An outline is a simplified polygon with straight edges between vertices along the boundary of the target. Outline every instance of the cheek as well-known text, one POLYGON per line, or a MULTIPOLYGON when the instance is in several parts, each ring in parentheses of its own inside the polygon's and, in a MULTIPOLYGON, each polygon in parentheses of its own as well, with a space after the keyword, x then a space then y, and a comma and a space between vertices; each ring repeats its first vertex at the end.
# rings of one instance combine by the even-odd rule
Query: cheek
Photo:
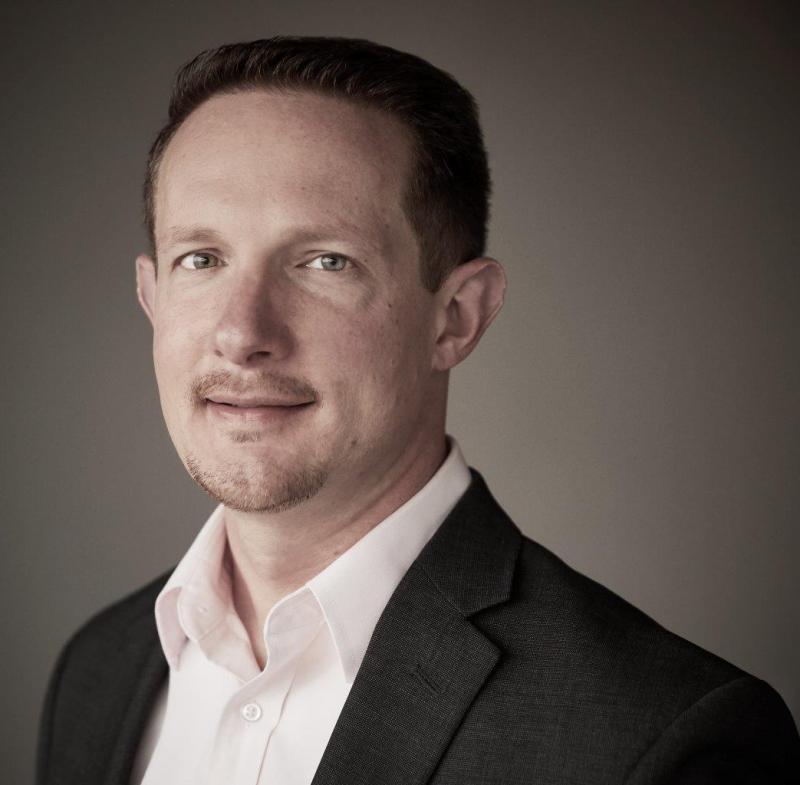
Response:
POLYGON ((165 310, 158 315, 154 331, 153 354, 155 370, 162 402, 172 403, 185 393, 187 383, 196 367, 201 349, 204 344, 202 336, 202 320, 197 318, 197 312, 192 316, 183 309, 165 310))
POLYGON ((357 329, 349 330, 344 357, 340 367, 348 373, 342 380, 342 386, 349 388, 351 396, 358 401, 362 416, 369 414, 378 418, 390 418, 414 405, 425 395, 430 377, 429 336, 425 314, 416 309, 387 306, 367 322, 363 322, 357 329))

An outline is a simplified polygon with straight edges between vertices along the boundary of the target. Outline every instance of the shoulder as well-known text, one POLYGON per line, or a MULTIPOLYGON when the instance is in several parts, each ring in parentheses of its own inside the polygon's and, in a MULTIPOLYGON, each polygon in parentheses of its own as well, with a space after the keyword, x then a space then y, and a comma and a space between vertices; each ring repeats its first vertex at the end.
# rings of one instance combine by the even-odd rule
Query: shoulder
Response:
POLYGON ((37 755, 37 782, 50 782, 52 772, 62 772, 64 782, 70 778, 63 772, 72 771, 77 762, 83 772, 80 781, 96 781, 87 775, 93 770, 100 781, 117 733, 132 706, 144 705, 166 675, 166 664, 160 652, 154 616, 154 602, 169 575, 165 574, 96 614, 76 631, 63 648, 50 677, 40 721, 37 755))
POLYGON ((75 631, 62 648, 51 673, 45 700, 44 720, 59 696, 74 686, 88 683, 97 684, 105 679, 112 681, 121 669, 129 668, 157 643, 157 633, 154 615, 154 602, 170 573, 166 573, 96 613, 75 631))
POLYGON ((700 688, 712 687, 745 674, 740 669, 663 627, 656 621, 606 587, 573 569, 551 552, 528 538, 524 538, 517 563, 512 604, 506 611, 513 616, 518 610, 521 635, 536 638, 549 631, 560 641, 561 655, 567 662, 630 684, 643 679, 655 688, 668 689, 671 683, 700 688))
MULTIPOLYGON (((454 512, 449 529, 443 525, 435 564, 451 570, 453 564, 460 565, 458 579, 468 584, 491 581, 505 588, 490 602, 484 601, 470 620, 504 651, 504 674, 509 680, 509 689, 515 677, 526 681, 529 668, 548 675, 540 687, 558 692, 560 703, 572 697, 593 702, 612 696, 618 706, 628 702, 634 712, 637 706, 661 707, 666 714, 700 694, 744 675, 740 669, 668 630, 609 589, 572 568, 545 547, 524 536, 493 497, 480 475, 473 470, 473 483, 454 512), (465 582, 461 574, 468 571, 473 580, 465 582)), ((482 599, 490 598, 493 592, 483 591, 482 599)), ((437 574, 436 584, 446 585, 437 574)))
POLYGON ((539 668, 546 666, 547 678, 541 686, 559 696, 560 702, 574 700, 593 705, 612 704, 614 709, 652 718, 654 714, 670 715, 705 692, 744 675, 740 669, 664 628, 644 613, 605 587, 573 569, 547 549, 524 537, 516 565, 510 601, 483 613, 474 622, 500 643, 507 656, 510 677, 522 676, 525 669, 537 663, 539 668))
POLYGON ((45 705, 49 706, 64 683, 79 682, 87 678, 93 679, 105 671, 114 671, 120 663, 130 659, 132 654, 147 650, 157 641, 154 613, 155 600, 169 576, 167 572, 96 613, 77 629, 63 646, 51 674, 45 705))
MULTIPOLYGON (((533 734, 549 733, 557 727, 562 741, 542 753, 556 770, 568 771, 575 766, 633 776, 630 782, 650 782, 657 772, 665 774, 679 761, 683 766, 697 751, 725 747, 742 751, 751 761, 758 746, 765 770, 783 771, 789 756, 796 767, 799 746, 794 723, 784 703, 771 687, 714 654, 669 631, 610 590, 573 569, 543 546, 523 537, 517 561, 510 601, 479 614, 473 621, 504 652, 493 690, 517 718, 528 718, 533 734)), ((583 781, 581 772, 574 771, 576 781, 583 781)))
POLYGON ((97 612, 78 628, 65 645, 62 654, 62 658, 99 646, 108 645, 123 641, 133 632, 139 630, 143 622, 148 622, 154 619, 154 606, 156 598, 172 572, 168 571, 139 588, 97 612))

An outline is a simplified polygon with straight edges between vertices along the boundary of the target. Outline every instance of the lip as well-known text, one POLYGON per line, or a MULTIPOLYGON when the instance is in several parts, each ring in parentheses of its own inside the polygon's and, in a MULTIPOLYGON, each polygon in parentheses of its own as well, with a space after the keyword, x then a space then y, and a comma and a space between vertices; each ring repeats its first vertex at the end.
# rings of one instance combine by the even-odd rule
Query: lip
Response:
POLYGON ((265 397, 244 396, 240 396, 228 394, 216 394, 205 398, 206 402, 210 403, 238 408, 284 407, 292 407, 305 405, 314 401, 308 400, 296 400, 265 397))
POLYGON ((314 405, 314 401, 286 402, 266 401, 262 399, 243 399, 226 397, 215 399, 209 398, 205 399, 206 408, 212 415, 228 423, 245 424, 261 424, 280 423, 285 422, 306 412, 314 405))

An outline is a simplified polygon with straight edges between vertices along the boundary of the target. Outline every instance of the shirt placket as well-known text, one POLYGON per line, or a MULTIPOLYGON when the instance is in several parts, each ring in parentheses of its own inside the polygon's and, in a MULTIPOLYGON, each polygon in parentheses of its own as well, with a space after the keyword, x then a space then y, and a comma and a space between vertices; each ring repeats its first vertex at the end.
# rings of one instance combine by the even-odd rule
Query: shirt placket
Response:
POLYGON ((231 697, 222 714, 212 754, 208 781, 210 785, 228 785, 232 782, 243 785, 256 785, 267 753, 270 739, 280 719, 284 704, 301 657, 317 634, 323 622, 323 618, 312 592, 304 592, 281 603, 270 616, 266 624, 267 666, 261 674, 246 684, 231 697))

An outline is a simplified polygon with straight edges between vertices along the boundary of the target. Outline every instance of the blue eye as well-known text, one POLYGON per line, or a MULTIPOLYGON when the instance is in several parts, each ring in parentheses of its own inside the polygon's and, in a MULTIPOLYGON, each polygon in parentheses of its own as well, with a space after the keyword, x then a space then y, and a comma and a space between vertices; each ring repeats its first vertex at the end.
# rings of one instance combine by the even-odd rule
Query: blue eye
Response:
POLYGON ((182 268, 189 270, 197 270, 206 269, 218 266, 221 260, 213 254, 206 252, 192 252, 182 257, 179 263, 182 268))
POLYGON ((348 265, 349 261, 347 257, 337 254, 322 254, 309 262, 307 266, 313 269, 317 269, 335 272, 343 270, 348 265))

